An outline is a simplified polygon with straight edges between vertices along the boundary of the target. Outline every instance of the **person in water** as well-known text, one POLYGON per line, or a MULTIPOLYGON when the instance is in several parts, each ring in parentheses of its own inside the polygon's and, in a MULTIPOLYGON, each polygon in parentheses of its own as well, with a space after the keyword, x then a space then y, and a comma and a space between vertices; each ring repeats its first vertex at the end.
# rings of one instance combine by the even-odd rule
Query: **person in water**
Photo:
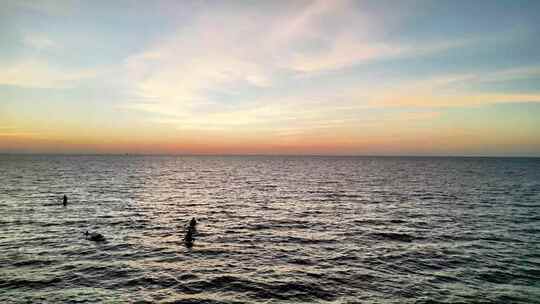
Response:
POLYGON ((186 234, 184 238, 184 240, 186 247, 190 248, 192 247, 195 240, 194 235, 196 232, 196 226, 197 222, 195 218, 193 217, 190 221, 188 226, 186 234))
POLYGON ((68 200, 66 195, 64 195, 63 198, 63 206, 67 206, 67 204, 68 200))
POLYGON ((102 234, 94 232, 90 233, 87 230, 85 233, 85 238, 92 241, 99 242, 103 242, 105 241, 105 237, 102 234))
POLYGON ((190 248, 192 247, 195 240, 193 236, 194 232, 194 230, 190 227, 187 232, 184 238, 184 242, 186 246, 186 247, 190 248))
POLYGON ((196 227, 197 223, 196 219, 194 217, 190 220, 189 227, 194 229, 196 227))

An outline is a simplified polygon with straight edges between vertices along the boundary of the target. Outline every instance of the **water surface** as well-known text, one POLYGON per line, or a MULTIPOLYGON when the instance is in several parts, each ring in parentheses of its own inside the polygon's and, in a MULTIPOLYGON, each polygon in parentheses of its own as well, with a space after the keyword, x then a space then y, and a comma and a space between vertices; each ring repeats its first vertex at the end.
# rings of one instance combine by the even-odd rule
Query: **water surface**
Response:
POLYGON ((0 161, 0 303, 51 302, 275 303, 358 303, 540 303, 540 159, 480 158, 260 157, 74 156, 29 156, 3 155, 0 161), (192 249, 186 248, 182 240, 186 225, 192 215, 199 219, 197 239, 192 249), (107 239, 107 243, 95 243, 84 239, 85 230, 101 232, 107 239), (60 204, 64 193, 70 198, 67 208, 60 204))

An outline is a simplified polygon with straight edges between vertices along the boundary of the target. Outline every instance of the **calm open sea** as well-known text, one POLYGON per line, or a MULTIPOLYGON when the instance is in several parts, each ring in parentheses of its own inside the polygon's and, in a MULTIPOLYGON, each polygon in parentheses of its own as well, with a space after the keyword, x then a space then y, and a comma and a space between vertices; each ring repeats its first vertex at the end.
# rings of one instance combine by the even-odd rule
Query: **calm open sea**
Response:
POLYGON ((357 303, 540 303, 540 159, 496 158, 303 157, 30 156, 3 155, 0 159, 0 303, 56 302, 273 303, 357 303), (192 249, 185 248, 183 239, 190 217, 199 219, 195 243, 192 249), (98 243, 86 240, 84 234, 86 230, 103 234, 108 242, 98 243), (70 200, 64 208, 60 200, 65 193, 70 200))

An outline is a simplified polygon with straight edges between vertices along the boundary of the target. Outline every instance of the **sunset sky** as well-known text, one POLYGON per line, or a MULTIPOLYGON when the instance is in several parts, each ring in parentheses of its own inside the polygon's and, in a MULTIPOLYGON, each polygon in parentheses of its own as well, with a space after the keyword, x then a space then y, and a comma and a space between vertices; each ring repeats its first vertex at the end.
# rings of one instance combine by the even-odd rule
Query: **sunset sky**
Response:
POLYGON ((0 153, 110 153, 403 155, 473 155, 540 156, 540 1, 191 1, 33 1, 5 0, 0 2, 0 153))

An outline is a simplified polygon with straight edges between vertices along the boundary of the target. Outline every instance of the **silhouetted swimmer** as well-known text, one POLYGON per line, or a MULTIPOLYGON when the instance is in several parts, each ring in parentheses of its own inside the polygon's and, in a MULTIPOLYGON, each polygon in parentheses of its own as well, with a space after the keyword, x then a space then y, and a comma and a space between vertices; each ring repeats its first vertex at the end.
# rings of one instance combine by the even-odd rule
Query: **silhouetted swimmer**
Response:
POLYGON ((189 224, 189 228, 195 229, 197 224, 197 220, 194 217, 190 220, 189 224))
POLYGON ((68 200, 66 195, 64 195, 63 198, 63 206, 67 206, 68 200))
POLYGON ((196 228, 197 222, 195 218, 193 217, 189 222, 184 240, 186 247, 191 248, 193 245, 195 240, 194 236, 196 232, 196 228))
POLYGON ((87 231, 86 230, 85 235, 86 239, 97 242, 101 242, 105 241, 105 237, 102 234, 94 232, 90 233, 87 231))
POLYGON ((184 238, 184 242, 186 246, 186 247, 190 248, 192 247, 195 240, 193 234, 194 234, 194 230, 190 228, 188 228, 188 230, 184 238))

